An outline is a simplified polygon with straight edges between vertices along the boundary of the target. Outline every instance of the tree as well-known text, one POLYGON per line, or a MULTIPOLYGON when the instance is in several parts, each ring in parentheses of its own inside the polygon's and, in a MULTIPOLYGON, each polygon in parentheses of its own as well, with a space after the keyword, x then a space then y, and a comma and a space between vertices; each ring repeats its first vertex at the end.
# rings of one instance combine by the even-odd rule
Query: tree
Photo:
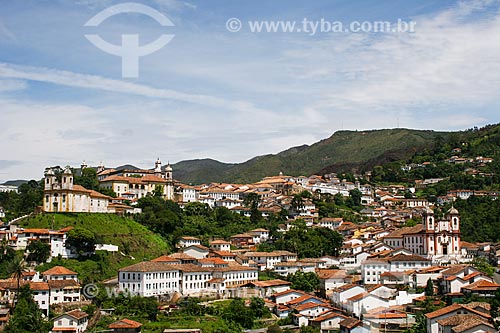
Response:
POLYGON ((42 263, 46 262, 49 258, 51 254, 51 249, 49 244, 39 241, 33 241, 28 245, 27 250, 29 254, 28 255, 27 260, 30 261, 35 261, 41 263, 42 263))
POLYGON ((33 298, 31 289, 30 289, 29 285, 25 285, 18 290, 18 302, 8 323, 4 330, 7 333, 24 333, 28 332, 39 333, 48 333, 52 326, 50 322, 45 321, 42 316, 42 313, 33 298))
POLYGON ((74 184, 83 186, 87 189, 92 190, 99 190, 99 181, 97 176, 97 172, 95 169, 91 168, 86 168, 84 169, 83 169, 80 176, 78 176, 74 175, 74 184))
POLYGON ((426 317, 421 313, 418 313, 416 317, 416 321, 414 325, 410 328, 406 330, 406 333, 426 333, 427 331, 426 317))
POLYGON ((112 189, 108 188, 99 188, 99 190, 98 191, 103 194, 111 197, 116 198, 117 196, 117 195, 112 189))
POLYGON ((164 191, 164 187, 161 185, 156 185, 154 190, 153 195, 154 197, 158 197, 162 198, 163 196, 164 191))
POLYGON ((305 273, 301 271, 299 271, 294 274, 287 276, 287 280, 292 283, 291 286, 292 289, 300 290, 310 292, 317 290, 319 287, 319 278, 317 274, 313 272, 309 272, 305 273))
POLYGON ((489 264, 489 262, 484 258, 480 257, 476 257, 472 262, 472 266, 489 276, 492 277, 495 272, 495 267, 489 264))
POLYGON ((269 311, 267 307, 266 308, 265 303, 263 299, 258 297, 252 297, 250 305, 250 309, 253 313, 254 318, 262 318, 268 315, 269 315, 269 311))
POLYGON ((260 196, 256 193, 249 193, 245 198, 243 202, 244 206, 250 209, 251 216, 250 217, 251 222, 255 224, 262 220, 262 215, 260 211, 258 209, 260 202, 260 196))
POLYGON ((20 282, 22 278, 23 274, 26 270, 26 265, 25 261, 21 258, 20 259, 14 260, 11 264, 9 268, 9 271, 11 275, 16 281, 17 288, 16 297, 16 301, 14 302, 15 306, 16 306, 20 296, 20 282))
POLYGON ((434 294, 434 286, 432 280, 429 278, 427 281, 427 283, 425 289, 425 296, 433 296, 434 294))
POLYGON ((84 228, 76 227, 68 232, 68 234, 65 246, 74 248, 81 255, 88 253, 93 253, 95 250, 96 242, 96 238, 95 234, 88 230, 84 228))
POLYGON ((277 325, 273 325, 269 327, 268 326, 267 333, 281 333, 284 331, 277 325))
POLYGON ((360 206, 361 204, 362 192, 358 189, 354 189, 349 192, 350 198, 352 201, 353 206, 360 206))
POLYGON ((239 298, 235 298, 237 299, 233 299, 225 309, 222 315, 223 319, 237 323, 243 327, 248 329, 252 328, 255 317, 253 315, 252 310, 245 306, 243 300, 239 298))

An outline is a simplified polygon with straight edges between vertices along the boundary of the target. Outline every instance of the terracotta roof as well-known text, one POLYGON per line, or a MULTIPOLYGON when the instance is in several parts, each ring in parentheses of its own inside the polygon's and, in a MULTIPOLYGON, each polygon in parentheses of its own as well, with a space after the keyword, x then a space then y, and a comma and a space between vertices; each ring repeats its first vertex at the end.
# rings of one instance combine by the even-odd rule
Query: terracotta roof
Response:
POLYGON ((39 229, 34 228, 32 229, 25 229, 16 233, 21 234, 26 234, 30 233, 37 234, 49 234, 50 232, 50 230, 48 229, 43 229, 37 228, 39 229))
POLYGON ((78 309, 77 309, 70 311, 65 313, 65 314, 77 319, 81 319, 87 317, 88 317, 88 315, 87 313, 82 311, 78 309))
POLYGON ((404 227, 396 230, 392 232, 388 235, 383 238, 401 238, 404 236, 402 235, 420 233, 423 229, 423 224, 419 224, 413 227, 404 227))
POLYGON ((347 301, 355 302, 365 298, 369 296, 375 296, 367 292, 362 292, 347 299, 347 301))
POLYGON ((492 282, 484 280, 480 280, 466 286, 462 287, 462 289, 464 289, 472 291, 493 291, 497 290, 500 286, 499 284, 492 282))
POLYGON ((47 281, 48 285, 49 285, 50 289, 57 289, 71 287, 78 287, 79 289, 80 285, 75 280, 71 279, 67 279, 65 280, 51 280, 47 281))
POLYGON ((355 287, 360 287, 364 289, 363 287, 357 284, 347 284, 342 286, 341 286, 335 289, 336 292, 341 292, 346 291, 355 287))
POLYGON ((230 244, 230 242, 229 241, 221 240, 213 240, 215 241, 211 241, 210 244, 230 244))
POLYGON ((317 297, 306 294, 287 302, 288 305, 294 305, 310 299, 315 299, 323 303, 326 303, 326 301, 321 299, 317 297))
POLYGON ((120 269, 119 272, 146 272, 167 271, 171 271, 178 270, 173 266, 177 266, 169 263, 163 262, 144 261, 146 262, 142 262, 125 267, 120 269))
POLYGON ((209 252, 210 250, 210 249, 202 245, 198 244, 194 244, 192 245, 191 245, 187 247, 182 248, 181 251, 184 251, 190 248, 194 248, 193 247, 203 251, 209 252))
POLYGON ((236 255, 236 254, 231 252, 225 251, 213 251, 213 253, 221 257, 225 257, 223 256, 230 257, 235 257, 236 255))
POLYGON ((113 329, 125 329, 129 328, 130 329, 139 328, 143 325, 141 323, 128 319, 124 318, 109 325, 108 328, 113 329))
POLYGON ((47 291, 49 290, 49 286, 47 282, 30 282, 28 283, 31 289, 37 291, 47 291))
POLYGON ((479 307, 479 308, 483 308, 484 310, 489 311, 491 310, 491 304, 490 304, 486 302, 471 302, 463 305, 467 307, 467 308, 476 309, 479 307))
POLYGON ((79 274, 66 268, 62 266, 55 266, 43 272, 42 271, 42 275, 76 275, 79 274))
POLYGON ((455 265, 443 271, 442 272, 443 275, 456 275, 463 271, 468 265, 455 265))
POLYGON ((340 326, 345 327, 349 329, 353 328, 362 323, 360 322, 362 321, 357 320, 359 319, 349 317, 345 319, 339 323, 340 326))
POLYGON ((198 262, 202 264, 206 264, 223 265, 228 265, 228 262, 227 262, 220 258, 216 257, 212 258, 207 258, 199 259, 198 262))
POLYGON ((318 270, 317 272, 319 279, 325 279, 340 278, 344 278, 347 276, 347 272, 346 270, 336 269, 321 269, 323 270, 318 270))
POLYGON ((474 272, 472 273, 467 275, 462 278, 462 280, 465 280, 466 281, 476 276, 481 275, 483 274, 480 272, 474 272))
POLYGON ((195 240, 200 241, 200 239, 196 237, 188 236, 184 236, 179 238, 182 240, 195 240))
POLYGON ((318 307, 324 307, 329 308, 330 306, 329 304, 325 303, 306 302, 295 307, 295 310, 300 311, 301 311, 318 307))
POLYGON ((481 317, 474 314, 458 314, 442 319, 436 321, 442 326, 453 326, 453 332, 458 333, 466 330, 481 324, 484 324, 494 328, 486 319, 481 317))
POLYGON ((170 255, 168 255, 172 258, 184 260, 191 260, 195 261, 198 260, 194 257, 188 255, 184 253, 174 253, 170 255))
POLYGON ((469 310, 469 311, 480 315, 486 318, 490 318, 490 315, 476 310, 468 307, 464 305, 455 303, 451 305, 435 311, 425 314, 426 318, 431 319, 439 317, 453 312, 461 309, 465 309, 469 310))
POLYGON ((340 314, 336 312, 330 311, 325 314, 317 317, 318 318, 310 319, 310 321, 319 322, 321 322, 326 320, 338 317, 346 319, 347 317, 341 314, 340 314))
POLYGON ((388 260, 389 262, 400 261, 418 261, 429 262, 430 260, 418 255, 413 254, 411 255, 399 254, 392 257, 389 257, 388 260))
POLYGON ((305 295, 305 292, 292 289, 291 289, 284 291, 273 294, 272 297, 277 297, 289 294, 290 293, 297 293, 303 295, 305 295))
POLYGON ((255 286, 263 288, 277 286, 288 285, 292 284, 290 282, 278 279, 274 279, 276 280, 258 281, 251 282, 251 284, 255 285, 255 286))
POLYGON ((177 263, 181 263, 181 261, 177 259, 171 257, 167 255, 164 255, 157 258, 150 260, 153 262, 164 262, 177 263))

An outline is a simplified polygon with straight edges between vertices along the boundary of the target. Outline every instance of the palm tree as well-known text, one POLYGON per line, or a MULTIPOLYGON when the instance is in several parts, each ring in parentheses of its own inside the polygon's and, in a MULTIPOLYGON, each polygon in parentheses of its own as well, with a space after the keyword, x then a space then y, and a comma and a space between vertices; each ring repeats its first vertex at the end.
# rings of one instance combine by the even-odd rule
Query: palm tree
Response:
POLYGON ((14 309, 16 305, 19 297, 20 283, 21 280, 24 272, 26 272, 26 263, 23 257, 18 259, 15 259, 11 264, 9 268, 9 271, 12 277, 12 278, 16 279, 17 285, 17 287, 15 301, 13 304, 14 309))

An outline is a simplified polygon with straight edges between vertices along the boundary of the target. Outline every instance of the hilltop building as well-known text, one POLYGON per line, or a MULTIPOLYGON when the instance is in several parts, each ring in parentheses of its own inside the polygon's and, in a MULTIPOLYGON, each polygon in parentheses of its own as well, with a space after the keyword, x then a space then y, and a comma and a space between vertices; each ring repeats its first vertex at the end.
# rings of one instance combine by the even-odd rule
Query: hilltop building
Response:
POLYGON ((44 188, 43 211, 48 212, 79 212, 108 213, 108 205, 111 198, 96 191, 87 189, 82 186, 74 184, 74 180, 72 172, 68 166, 64 170, 58 177, 52 168, 47 169, 45 173, 44 184, 44 188))
POLYGON ((173 171, 169 162, 162 171, 162 163, 158 157, 153 170, 130 170, 126 169, 120 170, 106 170, 102 167, 99 167, 98 177, 101 187, 113 190, 119 197, 123 197, 131 200, 140 198, 155 193, 159 188, 165 200, 174 200, 174 190, 173 171))

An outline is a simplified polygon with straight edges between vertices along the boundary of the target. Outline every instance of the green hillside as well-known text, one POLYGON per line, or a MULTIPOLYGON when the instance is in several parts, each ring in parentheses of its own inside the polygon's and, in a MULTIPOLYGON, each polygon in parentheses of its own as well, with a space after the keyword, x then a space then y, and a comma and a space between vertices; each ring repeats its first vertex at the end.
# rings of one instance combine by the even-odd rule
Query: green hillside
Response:
POLYGON ((152 232, 145 227, 131 219, 111 214, 67 213, 63 214, 40 214, 21 220, 20 226, 27 228, 42 228, 59 229, 68 226, 85 228, 96 234, 100 243, 118 245, 119 253, 113 253, 102 252, 90 260, 54 260, 49 264, 45 264, 43 268, 45 269, 55 265, 61 264, 78 272, 83 280, 96 281, 114 276, 119 268, 147 259, 152 259, 168 252, 169 246, 162 237, 152 232))
POLYGON ((361 171, 370 169, 374 166, 387 162, 409 158, 416 152, 433 146, 437 137, 446 137, 450 133, 429 131, 404 129, 386 129, 384 130, 356 131, 338 131, 328 138, 309 146, 305 145, 288 149, 275 155, 267 155, 256 157, 240 164, 226 164, 211 160, 196 160, 179 162, 173 166, 176 179, 189 183, 223 182, 252 182, 257 181, 266 176, 276 175, 280 172, 293 176, 317 174, 346 171, 361 171))

